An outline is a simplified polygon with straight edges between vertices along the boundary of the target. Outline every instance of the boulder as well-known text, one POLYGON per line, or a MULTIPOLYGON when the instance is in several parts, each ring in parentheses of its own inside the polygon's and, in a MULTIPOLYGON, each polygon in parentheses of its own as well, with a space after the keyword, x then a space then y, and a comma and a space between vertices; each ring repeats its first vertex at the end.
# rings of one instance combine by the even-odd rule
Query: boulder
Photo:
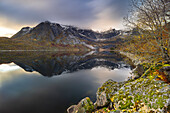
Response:
POLYGON ((107 81, 99 88, 98 89, 97 94, 96 92, 97 99, 95 103, 96 108, 97 107, 101 107, 108 106, 110 104, 111 100, 110 99, 114 93, 118 91, 121 86, 123 86, 124 83, 122 82, 119 83, 114 81, 110 79, 107 81))
POLYGON ((107 96, 106 97, 106 92, 101 92, 101 94, 99 95, 97 95, 97 102, 96 100, 95 104, 97 107, 102 107, 108 105, 110 101, 109 100, 107 96))
POLYGON ((68 108, 67 111, 69 113, 90 113, 94 110, 94 106, 92 101, 91 101, 89 97, 87 97, 83 99, 76 105, 73 105, 68 108))

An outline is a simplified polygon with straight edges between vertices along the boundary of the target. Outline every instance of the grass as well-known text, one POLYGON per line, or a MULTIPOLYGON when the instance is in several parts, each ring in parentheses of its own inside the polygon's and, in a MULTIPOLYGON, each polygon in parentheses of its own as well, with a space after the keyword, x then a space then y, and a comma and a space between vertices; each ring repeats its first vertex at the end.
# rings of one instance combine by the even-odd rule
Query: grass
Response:
POLYGON ((2 37, 0 37, 0 50, 60 50, 73 51, 86 50, 90 50, 89 48, 85 47, 82 45, 68 45, 58 44, 54 44, 51 42, 45 41, 29 40, 23 40, 13 39, 2 37))

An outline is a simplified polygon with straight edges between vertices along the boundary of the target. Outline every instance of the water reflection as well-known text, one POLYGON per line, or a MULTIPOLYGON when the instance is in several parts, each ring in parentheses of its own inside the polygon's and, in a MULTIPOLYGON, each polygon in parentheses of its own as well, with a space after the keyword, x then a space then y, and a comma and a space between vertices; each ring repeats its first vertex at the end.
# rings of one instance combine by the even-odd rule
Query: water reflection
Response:
POLYGON ((21 68, 13 63, 9 63, 11 64, 1 64, 0 67, 0 72, 6 72, 15 70, 21 68))
POLYGON ((127 64, 123 62, 124 57, 116 53, 108 53, 110 54, 96 53, 91 54, 83 53, 25 53, 3 53, 1 56, 0 63, 3 65, 0 65, 0 78, 1 82, 0 89, 0 113, 61 113, 66 112, 66 110, 70 105, 75 104, 88 95, 95 102, 95 94, 99 86, 104 82, 109 79, 113 79, 117 81, 124 81, 129 76, 130 68, 127 64), (11 63, 5 65, 3 63, 11 63), (43 76, 45 76, 51 77, 49 78, 43 76), (11 69, 8 67, 12 67, 11 69))
MULTIPOLYGON (((57 54, 47 53, 42 55, 36 54, 38 55, 34 56, 33 57, 34 53, 27 55, 29 53, 25 53, 25 56, 21 57, 23 58, 18 58, 15 56, 11 56, 11 53, 10 55, 12 59, 11 59, 7 62, 13 62, 17 65, 24 69, 26 71, 31 72, 36 71, 43 75, 44 76, 50 76, 59 75, 63 73, 63 72, 70 73, 80 70, 87 69, 91 69, 94 67, 100 66, 105 67, 109 69, 121 68, 127 66, 128 68, 128 65, 126 65, 122 62, 122 57, 118 54, 114 53, 110 55, 106 54, 98 55, 100 54, 93 54, 89 55, 87 52, 85 55, 79 54, 57 54)), ((15 55, 14 53, 13 55, 15 55)))

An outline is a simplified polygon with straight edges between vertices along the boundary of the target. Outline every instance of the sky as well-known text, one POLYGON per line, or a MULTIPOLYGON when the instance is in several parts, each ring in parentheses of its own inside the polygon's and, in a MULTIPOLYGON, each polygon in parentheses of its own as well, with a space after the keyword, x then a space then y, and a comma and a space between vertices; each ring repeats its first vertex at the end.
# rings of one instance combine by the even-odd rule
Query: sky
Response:
POLYGON ((129 4, 129 0, 0 0, 0 36, 6 36, 10 37, 22 28, 28 26, 33 27, 40 23, 40 22, 48 20, 49 21, 66 25, 72 25, 83 28, 87 28, 92 29, 98 31, 104 31, 113 28, 118 29, 122 29, 124 28, 123 23, 123 17, 127 15, 128 11, 129 4))

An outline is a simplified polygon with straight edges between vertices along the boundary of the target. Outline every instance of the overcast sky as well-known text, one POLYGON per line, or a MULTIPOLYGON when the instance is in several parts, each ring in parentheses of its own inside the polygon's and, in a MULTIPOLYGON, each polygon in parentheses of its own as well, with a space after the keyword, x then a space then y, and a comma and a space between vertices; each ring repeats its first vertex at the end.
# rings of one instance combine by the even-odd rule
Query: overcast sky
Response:
POLYGON ((32 27, 43 21, 49 20, 49 21, 68 25, 72 25, 84 28, 89 28, 95 30, 107 30, 111 28, 122 29, 123 29, 122 20, 123 18, 127 13, 128 8, 129 4, 128 0, 0 0, 0 36, 7 35, 5 36, 11 35, 15 33, 23 27, 26 26, 32 26, 32 27))

